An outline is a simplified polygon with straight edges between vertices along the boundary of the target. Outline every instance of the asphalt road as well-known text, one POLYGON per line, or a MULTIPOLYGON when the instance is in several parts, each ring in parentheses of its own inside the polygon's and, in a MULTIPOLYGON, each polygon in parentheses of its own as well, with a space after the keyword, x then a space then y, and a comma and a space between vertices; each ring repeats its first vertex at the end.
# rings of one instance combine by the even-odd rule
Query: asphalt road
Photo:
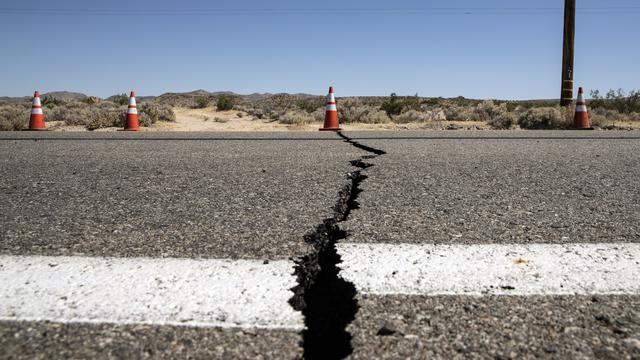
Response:
MULTIPOLYGON (((303 238, 325 219, 335 216, 334 204, 356 170, 366 177, 358 181, 355 201, 340 227, 349 234, 339 243, 441 245, 505 244, 640 243, 640 132, 369 132, 344 134, 370 150, 344 142, 336 134, 288 133, 244 134, 114 134, 0 133, 0 256, 31 256, 36 255, 132 258, 243 259, 271 262, 291 261, 315 251, 303 238), (360 159, 375 166, 359 169, 349 162, 360 159), (375 149, 386 154, 371 158, 375 149)), ((352 358, 592 358, 631 359, 640 358, 640 296, 633 294, 490 296, 371 294, 361 292, 355 283, 357 309, 346 329, 351 335, 352 358)), ((298 331, 283 329, 151 325, 5 320, 0 321, 0 358, 300 358, 305 346, 298 331)))
MULTIPOLYGON (((153 134, 89 134, 27 133, 33 140, 7 140, 0 140, 0 191, 4 199, 0 205, 0 223, 2 227, 0 251, 6 254, 78 255, 132 257, 137 256, 157 257, 281 259, 296 258, 309 252, 301 238, 331 213, 337 194, 351 168, 349 160, 360 155, 360 151, 340 141, 332 134, 315 135, 312 142, 303 137, 278 134, 253 135, 242 135, 243 140, 235 140, 227 134, 186 134, 163 137, 153 134)), ((26 137, 23 132, 14 137, 26 137)))
MULTIPOLYGON (((459 133, 439 133, 349 134, 358 141, 388 153, 371 161, 375 166, 369 169, 358 200, 360 207, 343 226, 351 235, 344 241, 352 243, 471 244, 543 244, 640 242, 640 139, 637 133, 577 132, 459 133)), ((636 296, 538 296, 530 297, 504 296, 479 298, 460 296, 390 296, 358 295, 360 308, 355 321, 348 327, 354 336, 354 358, 366 359, 373 353, 379 358, 602 358, 619 359, 640 357, 640 299, 636 296)))

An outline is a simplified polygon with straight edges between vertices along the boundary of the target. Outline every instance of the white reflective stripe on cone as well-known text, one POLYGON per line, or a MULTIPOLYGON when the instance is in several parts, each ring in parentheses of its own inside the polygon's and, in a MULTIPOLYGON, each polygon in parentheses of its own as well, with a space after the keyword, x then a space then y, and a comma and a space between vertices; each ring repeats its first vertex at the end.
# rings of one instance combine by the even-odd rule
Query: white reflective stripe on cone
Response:
POLYGON ((130 106, 133 105, 135 106, 136 105, 136 101, 135 97, 131 97, 129 100, 129 104, 130 106))
POLYGON ((41 106, 41 102, 39 97, 35 97, 33 100, 33 106, 41 106))
POLYGON ((336 104, 327 104, 326 107, 326 111, 337 111, 337 107, 336 104))
POLYGON ((586 105, 580 105, 576 106, 576 112, 587 112, 587 109, 586 105))
POLYGON ((130 108, 127 110, 127 114, 138 114, 137 111, 137 109, 135 108, 130 108))
POLYGON ((31 114, 38 115, 42 115, 43 113, 43 112, 41 108, 33 108, 31 112, 31 114))

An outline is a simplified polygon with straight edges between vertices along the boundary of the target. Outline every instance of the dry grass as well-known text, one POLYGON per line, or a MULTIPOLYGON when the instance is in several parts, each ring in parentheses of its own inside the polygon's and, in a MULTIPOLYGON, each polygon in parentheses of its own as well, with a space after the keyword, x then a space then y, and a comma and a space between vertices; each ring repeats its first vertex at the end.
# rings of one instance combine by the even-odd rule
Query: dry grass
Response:
POLYGON ((27 106, 17 104, 15 105, 4 105, 0 106, 0 131, 13 131, 20 130, 27 126, 29 119, 30 113, 29 107, 27 106))

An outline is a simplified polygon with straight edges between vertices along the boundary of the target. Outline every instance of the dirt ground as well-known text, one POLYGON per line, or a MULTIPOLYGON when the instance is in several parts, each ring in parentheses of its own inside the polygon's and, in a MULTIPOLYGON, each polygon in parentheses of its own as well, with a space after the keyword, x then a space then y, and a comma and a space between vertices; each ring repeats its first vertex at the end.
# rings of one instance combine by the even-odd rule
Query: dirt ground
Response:
MULTIPOLYGON (((195 132, 256 131, 318 131, 322 123, 313 123, 301 125, 285 125, 271 119, 258 119, 244 112, 234 110, 218 112, 213 108, 198 109, 184 108, 173 108, 177 118, 175 122, 159 122, 148 128, 142 126, 141 131, 180 132, 195 132)), ((399 124, 390 123, 386 124, 341 124, 342 128, 347 131, 364 130, 408 130, 429 129, 433 130, 462 129, 475 130, 489 128, 484 122, 463 122, 441 121, 442 122, 399 124)), ((47 122, 48 129, 54 131, 88 131, 82 126, 67 126, 62 122, 47 122)), ((94 131, 105 132, 115 131, 120 128, 102 128, 94 131)))

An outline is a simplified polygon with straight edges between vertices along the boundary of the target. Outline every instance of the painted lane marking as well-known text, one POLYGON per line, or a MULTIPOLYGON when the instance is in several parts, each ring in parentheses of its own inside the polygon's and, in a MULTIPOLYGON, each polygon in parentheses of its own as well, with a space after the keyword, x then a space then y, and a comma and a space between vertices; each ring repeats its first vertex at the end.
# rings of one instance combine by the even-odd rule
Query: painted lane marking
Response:
POLYGON ((640 244, 623 243, 619 244, 575 244, 559 245, 543 244, 521 245, 434 245, 386 244, 338 244, 338 251, 342 259, 340 275, 355 285, 359 292, 367 294, 386 295, 402 294, 411 295, 469 295, 473 296, 494 295, 558 295, 623 294, 640 295, 640 244))
POLYGON ((297 284, 291 261, 273 261, 268 264, 253 260, 238 261, 222 260, 63 257, 27 256, 0 256, 0 320, 38 321, 162 325, 205 327, 227 327, 301 330, 304 326, 301 313, 294 311, 288 303, 293 294, 290 290, 297 284))

